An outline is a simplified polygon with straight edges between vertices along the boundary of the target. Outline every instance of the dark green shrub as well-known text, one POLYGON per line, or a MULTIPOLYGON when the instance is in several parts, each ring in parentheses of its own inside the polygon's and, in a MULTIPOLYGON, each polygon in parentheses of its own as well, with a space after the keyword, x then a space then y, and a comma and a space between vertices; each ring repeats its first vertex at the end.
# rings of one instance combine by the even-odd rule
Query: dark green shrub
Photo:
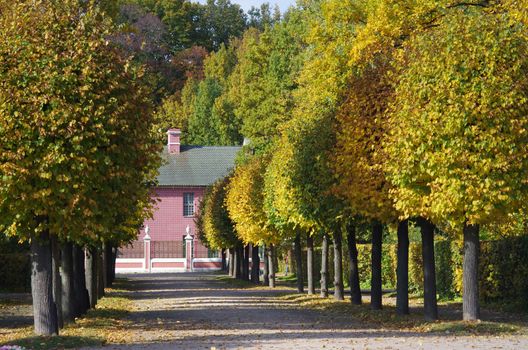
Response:
POLYGON ((29 255, 22 253, 9 253, 7 254, 0 254, 0 261, 3 261, 0 265, 0 291, 7 292, 30 292, 31 288, 30 285, 31 271, 29 255))

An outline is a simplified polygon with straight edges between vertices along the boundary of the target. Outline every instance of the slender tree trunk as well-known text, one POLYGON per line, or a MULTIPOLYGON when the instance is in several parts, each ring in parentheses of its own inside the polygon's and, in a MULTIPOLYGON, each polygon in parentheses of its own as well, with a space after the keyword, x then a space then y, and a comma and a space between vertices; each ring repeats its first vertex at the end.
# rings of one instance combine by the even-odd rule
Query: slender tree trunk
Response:
POLYGON ((63 329, 64 325, 62 314, 62 291, 60 269, 60 249, 58 240, 56 236, 52 234, 51 238, 52 256, 53 285, 53 299, 56 307, 57 313, 57 320, 59 329, 63 329))
POLYGON ((85 258, 83 249, 78 245, 74 243, 72 251, 73 252, 74 282, 74 293, 76 301, 76 305, 75 312, 76 317, 83 315, 88 310, 89 306, 89 297, 88 292, 86 288, 85 277, 85 269, 84 262, 85 258))
POLYGON ((334 250, 334 299, 339 300, 344 300, 343 272, 342 263, 342 233, 341 229, 334 230, 334 242, 333 246, 334 250))
POLYGON ((250 279, 250 274, 249 276, 250 270, 250 266, 249 268, 250 260, 250 249, 249 244, 244 246, 244 265, 243 263, 244 268, 244 274, 243 279, 249 281, 250 279))
POLYGON ((234 277, 235 273, 235 249, 233 248, 229 248, 229 267, 228 265, 229 271, 229 276, 234 277))
POLYGON ((263 255, 264 261, 264 269, 263 273, 264 285, 268 286, 270 282, 269 281, 269 270, 270 272, 269 265, 269 245, 266 245, 264 248, 264 257, 263 255))
POLYGON ((329 250, 328 239, 328 235, 326 232, 323 235, 322 244, 322 248, 321 271, 321 275, 320 284, 321 288, 320 295, 325 298, 328 297, 328 279, 329 275, 328 270, 328 256, 329 250))
POLYGON ((31 242, 31 266, 32 270, 31 279, 31 287, 33 304, 34 326, 34 330, 37 335, 58 335, 58 329, 57 310, 53 298, 53 289, 52 252, 49 231, 45 231, 37 237, 32 237, 31 242))
POLYGON ((371 293, 371 309, 378 310, 382 309, 382 236, 383 228, 380 222, 374 222, 372 229, 372 258, 371 293))
POLYGON ((226 256, 226 251, 225 249, 221 249, 221 257, 222 271, 227 271, 226 256))
POLYGON ((240 246, 236 248, 235 261, 236 264, 235 269, 235 278, 240 279, 244 278, 243 277, 243 248, 244 247, 240 246))
POLYGON ((463 270, 463 319, 467 321, 474 321, 480 319, 479 293, 478 277, 479 243, 479 225, 465 225, 464 227, 464 247, 463 270))
POLYGON ((101 299, 105 294, 104 287, 105 289, 104 272, 103 252, 103 248, 101 245, 100 247, 96 249, 96 257, 97 261, 96 265, 97 269, 97 299, 101 299))
POLYGON ((107 287, 111 287, 112 285, 112 250, 113 252, 112 244, 109 242, 105 242, 104 246, 105 274, 105 286, 107 287))
POLYGON ((72 250, 73 246, 71 242, 65 242, 61 249, 61 265, 60 270, 62 289, 62 294, 61 298, 62 304, 62 315, 64 323, 70 323, 75 321, 75 301, 74 286, 73 265, 72 250))
POLYGON ((268 252, 269 254, 268 258, 269 262, 269 287, 274 288, 275 288, 275 252, 274 245, 270 243, 268 252))
POLYGON ((356 230, 353 224, 348 225, 347 239, 350 263, 349 264, 349 281, 351 296, 351 300, 352 304, 358 305, 362 305, 362 297, 361 293, 360 284, 358 264, 358 255, 356 239, 356 230))
POLYGON ((259 284, 260 280, 260 266, 259 247, 256 245, 252 245, 252 256, 251 277, 251 281, 256 284, 259 284))
POLYGON ((92 247, 89 248, 85 248, 85 278, 86 288, 88 292, 90 308, 95 308, 97 301, 97 265, 96 248, 92 247))
POLYGON ((107 245, 109 245, 105 242, 102 243, 102 248, 100 252, 101 265, 102 269, 101 275, 102 277, 102 282, 103 290, 105 287, 109 287, 109 283, 107 271, 108 271, 108 267, 107 266, 109 262, 107 258, 107 245))
POLYGON ((311 295, 315 294, 314 275, 314 255, 313 238, 310 233, 309 231, 307 234, 307 264, 308 294, 311 295))
POLYGON ((426 220, 422 220, 421 230, 422 240, 422 254, 423 260, 424 282, 424 309, 425 319, 429 321, 436 320, 438 317, 436 294, 436 276, 435 269, 434 246, 434 225, 430 222, 426 220))
POLYGON ((116 272, 116 260, 118 251, 118 247, 114 246, 112 248, 112 257, 111 276, 111 283, 112 285, 115 280, 116 272))
POLYGON ((404 315, 409 314, 408 279, 408 270, 409 248, 408 225, 408 220, 399 221, 397 232, 398 241, 397 252, 397 291, 396 308, 397 314, 404 315))
POLYGON ((294 248, 296 264, 296 269, 297 289, 298 293, 304 293, 303 267, 302 266, 302 253, 301 240, 300 233, 297 233, 295 237, 294 244, 294 248))

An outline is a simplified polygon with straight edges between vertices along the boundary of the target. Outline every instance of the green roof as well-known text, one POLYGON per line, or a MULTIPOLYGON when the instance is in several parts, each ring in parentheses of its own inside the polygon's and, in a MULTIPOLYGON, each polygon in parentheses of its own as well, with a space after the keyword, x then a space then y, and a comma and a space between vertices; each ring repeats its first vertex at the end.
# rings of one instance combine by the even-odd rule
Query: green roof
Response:
POLYGON ((169 154, 166 146, 163 152, 164 165, 159 169, 158 182, 158 186, 208 186, 226 175, 234 168, 236 156, 241 147, 237 146, 181 146, 180 153, 176 154, 169 154))

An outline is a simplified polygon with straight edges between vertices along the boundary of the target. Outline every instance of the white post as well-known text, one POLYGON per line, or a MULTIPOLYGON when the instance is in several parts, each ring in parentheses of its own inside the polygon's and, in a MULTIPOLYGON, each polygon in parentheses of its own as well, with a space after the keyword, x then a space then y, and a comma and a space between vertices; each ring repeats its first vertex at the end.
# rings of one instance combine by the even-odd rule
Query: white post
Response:
POLYGON ((186 228, 186 233, 185 240, 187 256, 186 257, 186 271, 193 271, 193 242, 194 238, 190 233, 190 228, 188 224, 186 228))
POLYGON ((151 238, 149 235, 149 230, 150 230, 149 226, 146 226, 145 230, 144 243, 144 256, 145 262, 144 260, 145 266, 145 271, 149 273, 151 272, 151 251, 150 246, 151 242, 151 238))

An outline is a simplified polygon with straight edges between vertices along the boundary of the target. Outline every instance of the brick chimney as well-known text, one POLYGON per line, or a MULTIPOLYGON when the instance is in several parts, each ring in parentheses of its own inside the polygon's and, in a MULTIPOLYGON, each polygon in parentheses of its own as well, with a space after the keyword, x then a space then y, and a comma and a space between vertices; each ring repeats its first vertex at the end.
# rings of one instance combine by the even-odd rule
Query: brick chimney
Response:
POLYGON ((168 150, 169 154, 179 154, 180 152, 180 139, 181 133, 180 129, 170 129, 167 131, 168 139, 168 144, 167 142, 168 150))

